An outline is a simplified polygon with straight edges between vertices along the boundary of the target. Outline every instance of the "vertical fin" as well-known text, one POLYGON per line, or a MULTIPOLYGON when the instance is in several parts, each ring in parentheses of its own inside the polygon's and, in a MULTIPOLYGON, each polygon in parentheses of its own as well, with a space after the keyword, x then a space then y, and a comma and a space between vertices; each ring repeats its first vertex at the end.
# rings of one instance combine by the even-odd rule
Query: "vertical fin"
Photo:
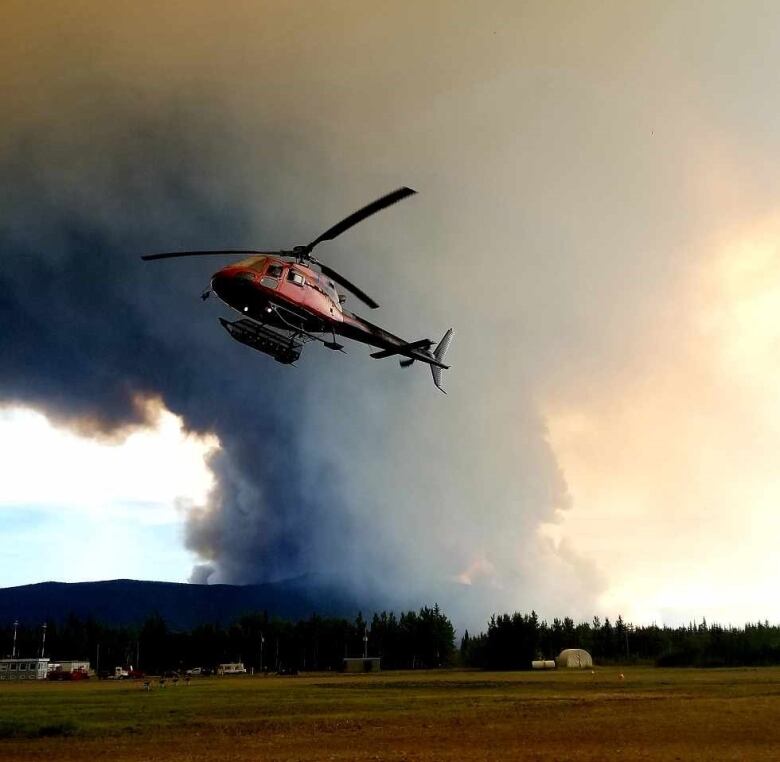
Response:
MULTIPOLYGON (((454 329, 450 328, 444 335, 442 339, 437 346, 433 353, 436 360, 442 363, 450 345, 454 329)), ((430 366, 434 384, 441 391, 446 394, 446 390, 442 387, 442 368, 434 365, 430 366)))

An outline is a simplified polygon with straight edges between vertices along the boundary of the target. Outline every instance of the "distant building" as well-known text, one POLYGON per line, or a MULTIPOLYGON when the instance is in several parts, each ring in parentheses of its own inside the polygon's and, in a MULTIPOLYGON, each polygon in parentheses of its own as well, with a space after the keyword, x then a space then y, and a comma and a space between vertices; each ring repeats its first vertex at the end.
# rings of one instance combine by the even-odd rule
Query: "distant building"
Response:
POLYGON ((50 658, 35 658, 31 659, 15 658, 8 658, 6 659, 0 659, 0 681, 5 680, 41 680, 46 679, 50 658))
POLYGON ((76 680, 85 679, 90 676, 90 662, 82 660, 63 660, 56 662, 50 662, 48 666, 48 679, 53 680, 76 680))
POLYGON ((356 658, 344 658, 343 661, 342 671, 352 673, 373 672, 377 672, 381 670, 381 657, 358 657, 356 658))
POLYGON ((556 657, 555 661, 557 668, 591 668, 593 665, 592 657, 588 652, 582 649, 565 649, 556 657))
POLYGON ((76 671, 89 672, 90 670, 90 662, 85 660, 62 660, 55 662, 51 662, 48 667, 49 671, 76 672, 76 671))
POLYGON ((219 664, 217 671, 217 674, 221 675, 238 674, 246 674, 247 671, 243 663, 239 662, 227 663, 219 664))

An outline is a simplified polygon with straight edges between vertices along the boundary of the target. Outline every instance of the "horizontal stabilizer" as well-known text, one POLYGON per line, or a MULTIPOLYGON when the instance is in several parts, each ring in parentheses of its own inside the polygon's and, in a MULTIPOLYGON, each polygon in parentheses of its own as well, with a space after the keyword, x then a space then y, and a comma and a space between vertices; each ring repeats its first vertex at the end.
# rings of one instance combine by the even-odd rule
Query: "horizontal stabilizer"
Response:
POLYGON ((434 343, 430 340, 426 339, 399 345, 390 349, 382 350, 371 354, 370 356, 375 359, 381 359, 400 354, 404 354, 410 351, 422 349, 427 350, 434 343))

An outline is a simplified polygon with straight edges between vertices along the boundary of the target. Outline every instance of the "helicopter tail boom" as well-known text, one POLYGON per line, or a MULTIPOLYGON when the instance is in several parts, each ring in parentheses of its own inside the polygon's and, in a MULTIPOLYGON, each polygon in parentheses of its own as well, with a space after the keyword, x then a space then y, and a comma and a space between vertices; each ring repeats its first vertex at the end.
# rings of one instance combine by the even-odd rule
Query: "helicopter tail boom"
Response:
POLYGON ((371 354, 371 357, 375 359, 380 359, 400 354, 405 354, 413 350, 420 349, 428 350, 433 343, 430 339, 423 339, 415 342, 410 342, 388 349, 376 352, 371 354))
POLYGON ((442 371, 450 368, 444 361, 446 353, 451 343, 453 328, 448 330, 433 350, 434 342, 428 338, 407 342, 358 316, 345 312, 344 320, 339 329, 339 333, 348 337, 379 348, 379 350, 371 354, 371 358, 378 359, 401 355, 401 367, 409 367, 415 360, 430 365, 434 383, 441 392, 445 391, 442 385, 442 371))

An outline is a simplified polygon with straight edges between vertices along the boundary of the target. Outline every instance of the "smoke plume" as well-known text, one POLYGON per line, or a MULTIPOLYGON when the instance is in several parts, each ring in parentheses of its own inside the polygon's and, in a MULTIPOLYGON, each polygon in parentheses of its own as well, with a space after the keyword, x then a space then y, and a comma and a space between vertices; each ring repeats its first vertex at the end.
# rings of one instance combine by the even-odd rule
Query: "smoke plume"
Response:
MULTIPOLYGON (((544 46, 529 42, 545 14, 535 10, 527 24, 510 3, 489 12, 434 3, 417 12, 410 3, 378 14, 357 3, 237 5, 217 14, 211 4, 188 4, 187 11, 140 4, 120 12, 92 3, 74 3, 67 16, 42 19, 20 2, 3 34, 5 130, 1 143, 0 402, 31 406, 98 438, 143 425, 149 408, 138 401, 158 398, 194 431, 216 433, 222 446, 210 463, 218 482, 208 506, 187 516, 186 543, 201 557, 192 581, 255 582, 305 575, 370 598, 379 605, 437 600, 464 621, 480 623, 493 609, 534 608, 549 613, 588 613, 601 584, 598 574, 565 544, 553 545, 540 534, 540 525, 557 521, 570 505, 565 480, 548 444, 540 403, 546 383, 560 384, 561 357, 574 369, 588 363, 579 340, 589 329, 591 307, 638 266, 619 264, 601 284, 587 278, 604 230, 563 269, 564 254, 582 231, 558 218, 555 207, 575 207, 563 177, 547 171, 577 162, 564 125, 571 109, 593 129, 599 122, 593 94, 567 75, 546 68, 544 46), (298 368, 285 368, 230 341, 215 320, 222 307, 197 299, 219 261, 140 262, 139 255, 148 251, 227 246, 286 247, 309 240, 343 215, 403 183, 421 192, 323 248, 322 257, 375 296, 385 308, 371 318, 409 339, 438 339, 451 324, 455 329, 446 398, 436 392, 425 369, 370 360, 364 347, 350 346, 346 357, 309 346, 298 368)), ((609 342, 614 330, 606 325, 599 341, 609 342)), ((627 237, 628 222, 611 233, 627 237)))

